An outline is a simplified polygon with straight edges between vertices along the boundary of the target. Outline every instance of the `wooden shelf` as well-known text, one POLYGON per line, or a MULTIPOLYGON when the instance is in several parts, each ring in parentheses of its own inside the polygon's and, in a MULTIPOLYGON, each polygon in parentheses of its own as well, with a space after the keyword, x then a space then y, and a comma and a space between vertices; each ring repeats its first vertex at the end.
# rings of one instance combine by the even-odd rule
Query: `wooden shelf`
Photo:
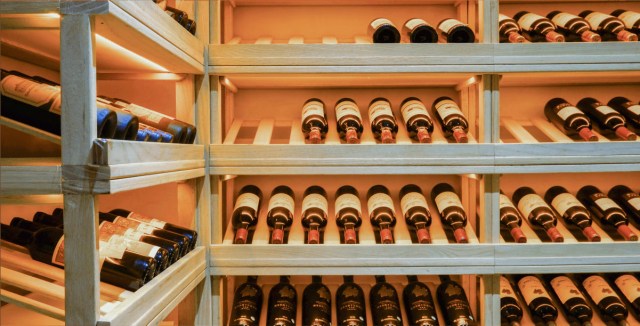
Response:
POLYGON ((43 194, 58 194, 62 193, 61 181, 62 179, 62 170, 59 158, 17 158, 15 159, 4 159, 0 160, 0 173, 2 176, 2 182, 0 182, 0 189, 3 196, 14 195, 43 194))

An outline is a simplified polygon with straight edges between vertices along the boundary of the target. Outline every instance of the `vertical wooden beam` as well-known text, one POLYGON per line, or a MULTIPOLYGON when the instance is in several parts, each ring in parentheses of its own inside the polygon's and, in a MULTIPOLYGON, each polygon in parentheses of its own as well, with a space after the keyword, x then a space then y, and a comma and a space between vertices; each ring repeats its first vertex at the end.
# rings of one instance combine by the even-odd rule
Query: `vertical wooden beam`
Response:
POLYGON ((499 7, 498 0, 478 0, 479 20, 479 31, 480 35, 481 43, 491 44, 492 43, 499 43, 498 28, 498 17, 499 7))
MULTIPOLYGON (((211 43, 210 34, 211 36, 210 26, 211 28, 210 17, 211 8, 212 4, 208 1, 197 0, 199 1, 195 1, 195 15, 197 24, 196 37, 202 41, 206 46, 211 43)), ((204 62, 206 66, 209 62, 204 62)), ((205 60, 209 57, 205 56, 205 60)))

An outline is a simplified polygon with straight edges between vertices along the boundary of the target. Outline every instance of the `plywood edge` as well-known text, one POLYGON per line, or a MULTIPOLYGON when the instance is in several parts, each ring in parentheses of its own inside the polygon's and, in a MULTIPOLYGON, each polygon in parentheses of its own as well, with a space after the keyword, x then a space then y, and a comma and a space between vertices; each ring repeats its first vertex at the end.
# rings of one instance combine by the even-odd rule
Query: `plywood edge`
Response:
POLYGON ((94 164, 103 166, 146 162, 177 161, 186 160, 184 161, 203 159, 204 145, 163 143, 141 142, 104 139, 96 139, 93 144, 94 160, 94 164))

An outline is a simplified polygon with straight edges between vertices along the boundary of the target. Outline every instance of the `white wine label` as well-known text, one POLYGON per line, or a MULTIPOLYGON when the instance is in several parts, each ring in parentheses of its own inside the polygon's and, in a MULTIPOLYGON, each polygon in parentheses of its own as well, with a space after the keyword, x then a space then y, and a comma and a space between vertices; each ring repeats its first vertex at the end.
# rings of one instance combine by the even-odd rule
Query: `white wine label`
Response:
POLYGON ((243 193, 237 197, 236 202, 234 207, 234 211, 240 208, 241 207, 248 207, 252 209, 256 212, 258 211, 260 198, 256 194, 250 193, 243 193))
POLYGON ((123 106, 122 110, 132 114, 138 116, 141 122, 152 123, 156 123, 156 124, 161 122, 163 118, 174 120, 173 118, 138 105, 132 103, 128 104, 124 102, 116 101, 116 103, 123 106))
POLYGON ((361 215, 361 204, 360 199, 356 196, 352 194, 343 194, 338 197, 335 202, 335 211, 338 212, 345 208, 351 208, 356 209, 361 215))
POLYGON ((614 297, 619 298, 615 292, 608 284, 603 278, 597 275, 594 275, 587 278, 583 281, 583 285, 586 291, 596 304, 598 304, 604 299, 608 297, 614 297))
POLYGON ((379 18, 374 20, 373 20, 370 24, 373 29, 374 30, 375 30, 381 26, 386 25, 392 25, 393 27, 393 23, 389 20, 385 18, 379 18))
POLYGON ((576 197, 569 193, 562 193, 557 196, 553 199, 551 203, 552 205, 560 215, 560 216, 564 216, 565 212, 572 207, 578 206, 581 207, 585 207, 581 203, 576 197))
POLYGON ((567 106, 563 108, 559 110, 558 110, 556 114, 562 118, 563 120, 567 120, 568 118, 569 117, 574 114, 582 114, 582 111, 581 111, 577 108, 573 106, 567 106))
POLYGON ((616 208, 620 209, 620 208, 614 201, 609 198, 604 197, 606 198, 600 198, 595 200, 594 202, 601 210, 605 211, 612 208, 616 208))
POLYGON ((600 106, 596 107, 596 110, 606 115, 612 113, 616 114, 618 112, 616 111, 610 107, 605 105, 600 106))
POLYGON ((52 263, 59 266, 64 266, 64 236, 62 236, 59 240, 55 247, 52 257, 52 263))
POLYGON ((528 13, 522 16, 521 16, 517 23, 520 25, 523 30, 531 30, 534 23, 540 19, 545 19, 545 18, 539 15, 532 13, 528 13))
POLYGON ((448 33, 453 29, 458 26, 464 26, 465 24, 455 19, 451 18, 443 21, 439 24, 438 28, 442 31, 446 33, 448 33))
POLYGON ((567 27, 569 26, 569 21, 576 18, 580 18, 581 17, 575 15, 563 12, 563 13, 556 14, 552 19, 552 22, 558 26, 567 27))
POLYGON ((552 300, 542 284, 539 279, 533 276, 525 276, 518 282, 518 286, 524 298, 526 303, 529 304, 536 298, 542 297, 549 298, 547 299, 552 300))
POLYGON ((451 100, 442 100, 436 104, 436 110, 442 119, 443 120, 444 120, 449 116, 455 114, 463 115, 463 113, 455 102, 451 100))
POLYGON ((322 210, 326 215, 328 212, 328 203, 327 198, 319 194, 310 194, 304 197, 303 199, 302 206, 302 210, 303 212, 311 208, 318 208, 322 210))
POLYGON ((369 109, 369 117, 370 121, 373 121, 378 117, 382 115, 386 115, 393 116, 393 113, 389 103, 387 101, 381 100, 373 103, 372 104, 369 109))
POLYGON ((268 207, 268 211, 272 210, 274 208, 278 207, 282 207, 288 209, 293 215, 294 211, 295 205, 294 199, 290 196, 286 194, 282 193, 277 193, 270 198, 268 207))
POLYGON ((412 18, 414 19, 411 19, 405 23, 405 27, 410 31, 412 31, 417 27, 421 26, 422 25, 429 25, 422 19, 416 18, 412 18))
POLYGON ((122 258, 127 248, 125 239, 121 236, 107 233, 101 230, 100 232, 99 247, 100 255, 103 256, 120 259, 122 258))
POLYGON ((640 210, 640 197, 635 197, 627 200, 628 203, 637 210, 640 210))
POLYGON ((510 207, 515 208, 515 207, 511 201, 506 195, 502 194, 500 194, 499 197, 499 209, 510 207))
POLYGON ((640 13, 635 12, 631 11, 625 11, 625 12, 619 15, 618 18, 622 20, 624 23, 626 28, 631 30, 634 26, 634 24, 640 20, 640 13))
POLYGON ((513 298, 517 300, 517 298, 514 291, 511 286, 510 282, 503 276, 501 276, 500 279, 500 296, 503 297, 509 297, 513 298))
POLYGON ((633 105, 629 107, 626 109, 633 113, 637 115, 640 115, 640 105, 633 105))
POLYGON ((422 207, 429 211, 428 205, 425 197, 421 193, 415 192, 411 192, 404 195, 401 199, 401 207, 403 215, 405 215, 409 209, 415 206, 422 207))
POLYGON ((134 240, 125 239, 126 247, 128 250, 137 254, 142 255, 148 257, 154 258, 160 248, 156 246, 146 243, 134 240))
POLYGON ((343 101, 338 104, 335 109, 336 110, 336 114, 337 120, 339 120, 348 115, 353 115, 357 117, 361 120, 363 120, 361 116, 360 111, 355 103, 351 101, 343 101))
POLYGON ((302 120, 305 120, 307 117, 312 116, 319 116, 323 117, 325 116, 324 112, 324 108, 322 103, 318 101, 312 101, 305 104, 302 111, 302 120))
POLYGON ((134 229, 126 229, 125 233, 124 231, 124 236, 126 239, 135 240, 139 240, 146 235, 145 234, 144 232, 138 231, 134 229))
POLYGON ((549 207, 540 196, 536 194, 528 194, 521 198, 518 204, 518 208, 524 217, 528 218, 533 210, 539 207, 549 207))
POLYGON ((394 207, 393 202, 390 196, 384 193, 376 193, 369 198, 367 204, 369 214, 379 207, 386 207, 394 211, 394 207))
MULTIPOLYGON (((0 83, 0 88, 3 95, 28 104, 35 107, 44 106, 57 96, 60 96, 60 89, 57 87, 37 82, 14 75, 9 75, 2 79, 0 83)), ((60 110, 53 112, 59 114, 60 114, 60 110)), ((47 110, 51 110, 50 106, 47 110)))
POLYGON ((58 94, 54 96, 54 98, 51 103, 52 103, 50 108, 49 111, 56 113, 61 115, 62 105, 62 99, 61 92, 58 93, 58 94))
POLYGON ((442 214, 445 209, 451 207, 458 207, 464 210, 464 208, 457 194, 449 191, 445 191, 436 196, 434 200, 438 209, 439 213, 442 214))
POLYGON ((142 232, 146 234, 152 234, 153 232, 153 231, 157 228, 152 225, 145 223, 141 223, 137 226, 136 230, 142 232))
POLYGON ((592 13, 586 16, 585 18, 589 23, 591 26, 593 30, 597 30, 603 21, 611 17, 611 16, 608 15, 603 13, 597 12, 592 12, 592 13))
POLYGON ((569 300, 573 298, 578 297, 585 299, 579 290, 575 285, 571 279, 565 276, 559 276, 553 279, 552 279, 550 283, 555 292, 560 300, 564 304, 569 300))
POLYGON ((152 225, 157 228, 163 228, 166 224, 166 222, 153 218, 137 213, 133 212, 127 217, 141 222, 143 222, 152 225))
POLYGON ((406 124, 409 120, 413 117, 417 115, 425 115, 429 117, 429 114, 424 104, 417 100, 412 100, 407 102, 403 105, 401 109, 401 113, 406 124))
POLYGON ((615 283, 620 290, 627 299, 631 302, 633 302, 639 298, 640 298, 640 281, 633 276, 629 274, 624 274, 616 279, 615 283))
POLYGON ((511 19, 510 17, 502 14, 499 14, 499 22, 503 22, 502 21, 511 19))

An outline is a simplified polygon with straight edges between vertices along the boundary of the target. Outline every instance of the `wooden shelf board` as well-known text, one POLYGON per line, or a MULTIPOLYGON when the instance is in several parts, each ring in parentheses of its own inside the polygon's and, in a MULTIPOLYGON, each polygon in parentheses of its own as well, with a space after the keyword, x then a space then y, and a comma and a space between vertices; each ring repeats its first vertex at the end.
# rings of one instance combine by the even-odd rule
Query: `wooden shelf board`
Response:
POLYGON ((10 14, 33 13, 55 13, 59 12, 60 8, 60 0, 32 0, 28 1, 18 0, 8 0, 6 1, 2 0, 2 6, 0 6, 0 14, 10 14))
POLYGON ((640 272, 640 264, 617 264, 596 264, 568 265, 564 264, 546 265, 534 265, 536 264, 517 266, 511 265, 495 266, 495 274, 525 274, 548 273, 574 273, 578 271, 581 273, 605 273, 628 272, 640 272))
POLYGON ((305 266, 261 266, 257 268, 253 266, 224 266, 226 267, 216 266, 210 267, 209 271, 212 276, 219 276, 262 275, 447 275, 466 274, 470 271, 479 274, 494 274, 495 269, 494 266, 470 266, 463 269, 458 265, 453 264, 450 266, 387 266, 383 267, 379 266, 360 266, 356 265, 346 266, 323 266, 320 268, 316 266, 311 267, 305 266))
POLYGON ((0 160, 0 173, 2 180, 0 183, 0 190, 3 196, 18 195, 45 194, 58 194, 62 193, 62 170, 58 158, 27 158, 23 159, 4 159, 0 160))
POLYGON ((572 243, 554 244, 550 243, 536 244, 499 244, 495 246, 495 262, 496 266, 541 266, 564 265, 602 265, 606 267, 610 265, 636 264, 640 264, 640 257, 637 250, 639 246, 638 242, 629 242, 601 243, 572 243))
MULTIPOLYGON (((223 2, 227 2, 235 6, 267 6, 271 5, 280 6, 284 5, 291 6, 309 6, 332 5, 346 5, 350 6, 355 5, 365 5, 369 6, 380 5, 389 5, 390 1, 378 0, 342 0, 344 1, 336 0, 305 0, 301 1, 297 0, 220 0, 223 2)), ((417 5, 424 4, 426 0, 400 0, 396 1, 392 1, 393 5, 417 5)), ((428 0, 429 4, 457 4, 463 2, 460 0, 428 0)))
POLYGON ((493 173, 500 174, 516 174, 525 173, 529 174, 540 173, 555 173, 600 172, 636 172, 640 171, 640 167, 637 163, 621 164, 586 164, 577 163, 575 164, 553 164, 511 165, 495 166, 493 173))
MULTIPOLYGON (((108 139, 96 139, 93 147, 94 155, 93 164, 105 166, 107 165, 112 166, 126 165, 140 163, 148 163, 161 162, 166 163, 182 161, 194 161, 199 160, 203 161, 204 145, 161 143, 127 141, 108 139)), ((171 168, 166 170, 151 171, 148 173, 171 171, 171 168)))
POLYGON ((61 144, 61 140, 60 136, 50 133, 20 122, 4 117, 0 117, 0 125, 8 127, 39 138, 51 142, 55 144, 61 144))
POLYGON ((603 71, 579 72, 575 71, 569 72, 534 72, 510 73, 502 75, 500 81, 500 87, 517 87, 540 86, 547 86, 552 85, 556 86, 591 85, 596 86, 616 84, 637 84, 640 79, 640 71, 603 71))

